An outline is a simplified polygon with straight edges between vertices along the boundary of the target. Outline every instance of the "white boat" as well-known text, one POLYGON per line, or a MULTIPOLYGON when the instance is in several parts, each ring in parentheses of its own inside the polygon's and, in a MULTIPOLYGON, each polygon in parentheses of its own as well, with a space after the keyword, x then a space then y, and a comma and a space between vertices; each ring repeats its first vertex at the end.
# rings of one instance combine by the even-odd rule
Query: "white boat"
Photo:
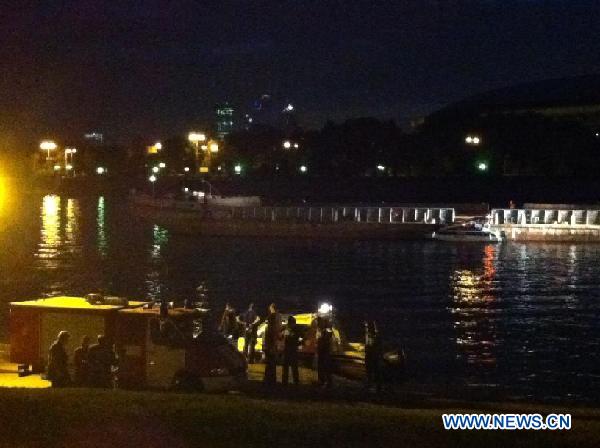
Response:
POLYGON ((432 233, 432 239, 442 241, 469 242, 477 242, 498 243, 502 241, 502 237, 500 232, 492 230, 489 225, 471 221, 463 224, 448 226, 432 233))

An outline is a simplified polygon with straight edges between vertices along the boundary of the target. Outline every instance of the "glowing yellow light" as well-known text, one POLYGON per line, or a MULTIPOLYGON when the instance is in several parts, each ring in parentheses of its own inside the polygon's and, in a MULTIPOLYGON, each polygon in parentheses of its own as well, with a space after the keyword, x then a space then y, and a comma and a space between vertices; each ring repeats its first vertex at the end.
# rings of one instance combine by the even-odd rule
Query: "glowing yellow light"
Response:
POLYGON ((151 146, 149 146, 145 149, 147 150, 147 154, 156 154, 158 153, 158 149, 153 145, 151 146))
POLYGON ((206 135, 202 133, 192 132, 191 131, 188 135, 188 140, 191 142, 195 143, 206 140, 206 135))
POLYGON ((208 146, 206 145, 201 145, 201 149, 203 150, 207 150, 208 148, 208 146))
POLYGON ((43 199, 41 210, 42 223, 40 231, 41 235, 40 242, 36 256, 41 259, 46 259, 50 264, 52 259, 59 255, 59 249, 62 243, 60 228, 61 228, 60 203, 60 197, 55 195, 46 195, 43 199))
POLYGON ((209 171, 209 167, 205 166, 201 166, 199 169, 199 172, 202 173, 208 173, 209 171))
POLYGON ((71 164, 67 164, 65 168, 67 170, 72 170, 73 168, 73 166, 71 164))
POLYGON ((54 171, 58 171, 62 168, 61 167, 60 165, 54 165, 54 171))
POLYGON ((219 146, 216 142, 212 142, 210 145, 210 151, 213 153, 217 153, 219 150, 219 146))
POLYGON ((55 142, 51 141, 42 141, 40 144, 40 149, 50 151, 50 150, 54 150, 57 148, 57 144, 55 142))
POLYGON ((105 173, 106 171, 107 170, 103 167, 97 167, 96 170, 97 174, 101 175, 105 173))

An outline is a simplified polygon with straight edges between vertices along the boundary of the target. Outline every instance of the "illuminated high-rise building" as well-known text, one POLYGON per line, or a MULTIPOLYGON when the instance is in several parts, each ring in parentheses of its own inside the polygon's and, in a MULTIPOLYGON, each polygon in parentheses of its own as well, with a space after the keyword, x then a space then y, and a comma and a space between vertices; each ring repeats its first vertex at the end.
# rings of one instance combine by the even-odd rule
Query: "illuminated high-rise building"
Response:
POLYGON ((227 135, 232 132, 234 123, 233 120, 234 109, 227 103, 217 105, 215 108, 216 122, 216 132, 217 136, 220 140, 224 140, 227 135))

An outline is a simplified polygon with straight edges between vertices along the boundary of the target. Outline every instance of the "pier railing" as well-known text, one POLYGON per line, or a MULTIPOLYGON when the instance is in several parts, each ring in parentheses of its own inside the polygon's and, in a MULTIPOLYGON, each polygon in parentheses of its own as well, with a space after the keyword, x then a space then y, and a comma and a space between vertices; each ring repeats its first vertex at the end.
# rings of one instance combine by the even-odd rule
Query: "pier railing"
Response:
POLYGON ((455 219, 455 208, 427 207, 390 207, 368 206, 306 206, 284 207, 279 206, 236 207, 213 206, 194 201, 178 201, 171 199, 157 199, 138 197, 133 200, 138 204, 179 211, 197 212, 200 217, 208 219, 247 221, 280 222, 335 223, 351 222, 356 223, 397 224, 432 224, 445 225, 452 224, 455 219))
POLYGON ((538 225, 591 226, 600 226, 600 210, 582 209, 493 209, 491 212, 491 225, 538 225))

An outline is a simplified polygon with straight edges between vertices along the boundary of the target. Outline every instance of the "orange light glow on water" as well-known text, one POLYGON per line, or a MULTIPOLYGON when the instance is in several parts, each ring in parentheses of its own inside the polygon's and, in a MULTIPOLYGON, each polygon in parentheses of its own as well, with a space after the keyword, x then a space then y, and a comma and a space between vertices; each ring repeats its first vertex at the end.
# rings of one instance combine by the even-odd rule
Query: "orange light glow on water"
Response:
POLYGON ((41 209, 41 217, 42 221, 41 230, 41 240, 38 248, 37 257, 43 259, 50 259, 55 258, 58 254, 61 243, 60 226, 61 226, 60 207, 60 197, 55 195, 46 195, 43 199, 43 203, 41 209))

